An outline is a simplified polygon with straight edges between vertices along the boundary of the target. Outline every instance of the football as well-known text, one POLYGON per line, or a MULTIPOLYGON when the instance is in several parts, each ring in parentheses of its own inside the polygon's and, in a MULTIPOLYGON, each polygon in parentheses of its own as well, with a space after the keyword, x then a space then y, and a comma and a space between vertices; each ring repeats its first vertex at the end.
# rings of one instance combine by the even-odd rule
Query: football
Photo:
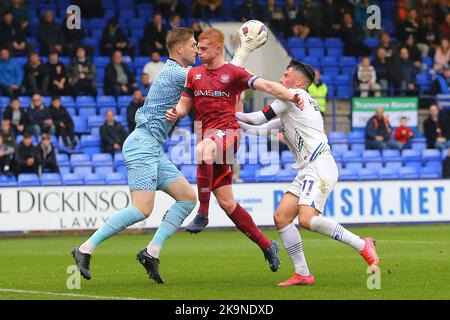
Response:
POLYGON ((249 35, 259 35, 264 34, 264 38, 263 45, 267 40, 268 36, 267 27, 261 21, 257 20, 249 20, 242 25, 240 30, 242 35, 246 37, 249 35))

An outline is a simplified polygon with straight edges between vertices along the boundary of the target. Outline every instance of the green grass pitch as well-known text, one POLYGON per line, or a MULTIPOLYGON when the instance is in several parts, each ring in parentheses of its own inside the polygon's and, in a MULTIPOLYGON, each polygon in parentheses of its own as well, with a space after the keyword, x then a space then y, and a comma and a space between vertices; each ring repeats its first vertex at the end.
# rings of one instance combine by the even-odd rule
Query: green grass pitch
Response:
MULTIPOLYGON (((207 231, 195 236, 179 231, 168 241, 161 255, 161 273, 167 284, 159 285, 148 279, 143 268, 135 259, 137 251, 146 246, 152 235, 120 235, 108 240, 98 249, 91 263, 92 281, 81 281, 81 290, 67 290, 66 282, 68 277, 67 267, 73 263, 70 252, 75 245, 83 241, 86 237, 63 237, 39 238, 0 239, 0 299, 88 299, 110 297, 156 299, 322 299, 450 299, 450 225, 427 226, 350 228, 362 237, 371 236, 377 240, 377 247, 381 260, 381 289, 368 290, 367 285, 367 265, 356 251, 333 240, 307 231, 302 231, 303 245, 310 268, 316 279, 316 285, 279 288, 275 284, 288 278, 293 272, 289 258, 282 247, 280 251, 282 266, 278 272, 272 274, 263 258, 262 252, 251 242, 237 231, 207 231)), ((276 231, 264 231, 271 238, 281 242, 276 231)))

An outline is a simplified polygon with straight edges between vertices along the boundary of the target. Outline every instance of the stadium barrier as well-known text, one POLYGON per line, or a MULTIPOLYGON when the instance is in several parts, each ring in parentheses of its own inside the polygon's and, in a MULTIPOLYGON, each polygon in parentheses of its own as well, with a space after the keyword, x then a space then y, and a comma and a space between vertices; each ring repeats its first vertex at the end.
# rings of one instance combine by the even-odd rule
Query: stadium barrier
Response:
MULTIPOLYGON (((130 200, 128 186, 90 186, 68 187, 56 187, 0 188, 0 232, 46 231, 82 230, 95 229, 101 226, 111 214, 127 206, 130 200)), ((450 222, 450 207, 448 201, 450 194, 450 180, 423 180, 419 181, 383 181, 339 182, 327 202, 324 214, 343 224, 426 223, 450 222)), ((237 201, 249 211, 259 226, 273 226, 273 213, 283 195, 286 184, 276 183, 261 183, 257 184, 234 184, 234 193, 237 201)), ((169 206, 175 201, 163 192, 157 192, 154 210, 150 218, 141 223, 132 226, 132 228, 156 228, 169 206)), ((209 227, 233 227, 232 223, 218 205, 216 200, 212 197, 209 227)), ((188 223, 194 218, 192 213, 185 222, 188 223)))

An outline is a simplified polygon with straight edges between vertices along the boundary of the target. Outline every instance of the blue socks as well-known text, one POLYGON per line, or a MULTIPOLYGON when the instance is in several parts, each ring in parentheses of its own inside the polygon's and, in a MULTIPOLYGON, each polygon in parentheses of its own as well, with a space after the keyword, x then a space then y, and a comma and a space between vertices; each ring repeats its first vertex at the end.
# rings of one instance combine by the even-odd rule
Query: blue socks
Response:
POLYGON ((172 205, 165 215, 162 221, 153 238, 147 247, 147 252, 153 257, 157 258, 164 243, 181 225, 188 215, 192 212, 195 207, 196 203, 188 201, 178 201, 172 205))
POLYGON ((96 247, 104 241, 113 235, 118 233, 123 230, 127 227, 132 225, 145 219, 145 216, 135 207, 130 205, 126 208, 119 211, 111 216, 102 227, 97 230, 87 241, 80 246, 80 251, 86 253, 92 254, 96 247))

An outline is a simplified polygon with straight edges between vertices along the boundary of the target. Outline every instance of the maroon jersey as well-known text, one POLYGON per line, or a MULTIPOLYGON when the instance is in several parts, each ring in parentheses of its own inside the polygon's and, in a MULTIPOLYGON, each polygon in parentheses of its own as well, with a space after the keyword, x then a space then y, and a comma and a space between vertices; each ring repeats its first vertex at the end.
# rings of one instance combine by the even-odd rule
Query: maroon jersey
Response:
POLYGON ((207 69, 205 65, 192 68, 189 72, 186 81, 185 89, 182 95, 193 99, 195 121, 202 121, 202 132, 213 129, 222 130, 239 128, 235 114, 235 107, 237 95, 246 89, 253 88, 254 81, 258 78, 245 69, 231 64, 226 64, 214 70, 207 69))

